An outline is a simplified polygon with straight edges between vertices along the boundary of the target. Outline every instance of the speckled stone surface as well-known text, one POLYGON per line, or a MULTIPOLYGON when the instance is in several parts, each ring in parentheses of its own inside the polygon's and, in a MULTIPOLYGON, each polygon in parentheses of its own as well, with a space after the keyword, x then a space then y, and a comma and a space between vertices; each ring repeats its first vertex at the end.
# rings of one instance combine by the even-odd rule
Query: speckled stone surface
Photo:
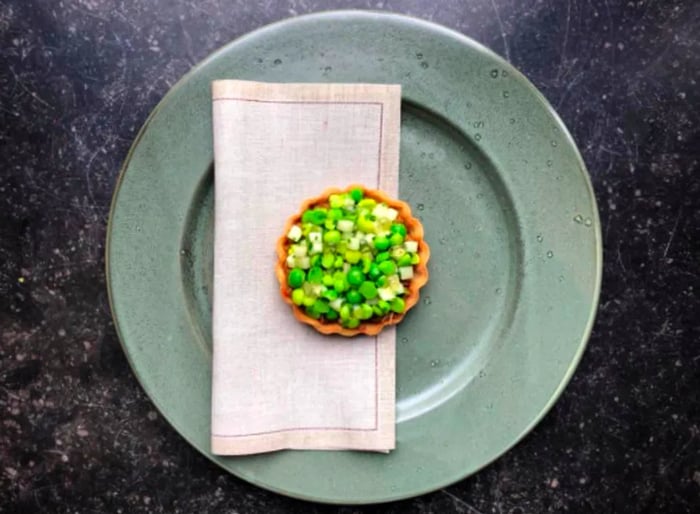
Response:
POLYGON ((700 42, 700 4, 691 0, 662 2, 601 0, 513 2, 509 0, 372 2, 259 2, 204 0, 198 2, 78 0, 6 0, 0 3, 0 500, 0 513, 53 512, 396 513, 688 512, 700 512, 700 231, 700 42), (230 39, 273 20, 341 6, 405 12, 453 27, 494 49, 523 71, 554 105, 574 135, 592 175, 602 215, 606 262, 600 311, 590 345, 569 387, 551 413, 521 444, 479 474, 439 492, 395 504, 361 508, 312 505, 266 492, 226 474, 197 453, 160 418, 132 375, 111 323, 104 280, 104 238, 111 193, 122 161, 136 132, 158 100, 193 64, 230 39))

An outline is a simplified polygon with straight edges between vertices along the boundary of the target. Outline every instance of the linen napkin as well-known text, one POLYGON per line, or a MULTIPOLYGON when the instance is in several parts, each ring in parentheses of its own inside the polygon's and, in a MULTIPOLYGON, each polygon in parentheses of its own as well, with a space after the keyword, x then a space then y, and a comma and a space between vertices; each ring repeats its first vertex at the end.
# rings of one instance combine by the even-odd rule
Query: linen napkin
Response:
POLYGON ((352 338, 322 335, 296 320, 281 298, 274 268, 276 260, 275 245, 288 217, 298 212, 303 199, 318 195, 328 187, 360 183, 397 197, 400 114, 400 85, 351 84, 279 84, 224 80, 212 83, 215 172, 215 245, 213 321, 212 453, 223 455, 242 455, 286 449, 348 449, 387 452, 395 447, 395 327, 389 327, 374 337, 360 336, 352 338))

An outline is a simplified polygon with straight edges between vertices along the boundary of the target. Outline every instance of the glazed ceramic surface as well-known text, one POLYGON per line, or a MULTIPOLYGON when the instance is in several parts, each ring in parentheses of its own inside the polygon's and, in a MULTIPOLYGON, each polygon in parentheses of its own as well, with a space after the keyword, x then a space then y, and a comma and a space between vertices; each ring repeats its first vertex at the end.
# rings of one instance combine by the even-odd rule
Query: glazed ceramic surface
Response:
POLYGON ((266 27, 231 43, 204 61, 172 88, 150 116, 131 149, 115 192, 108 235, 108 280, 113 314, 126 354, 145 391, 176 430, 205 455, 234 474, 257 485, 295 497, 334 503, 369 503, 409 497, 448 485, 480 469, 512 447, 546 414, 570 379, 589 336, 599 296, 602 256, 599 218, 588 176, 571 136, 541 94, 512 66, 473 40, 436 25, 403 16, 356 12, 335 12, 295 18, 266 27), (421 292, 421 304, 411 310, 397 330, 397 449, 387 455, 356 452, 290 451, 247 457, 223 458, 210 455, 211 309, 213 234, 213 171, 210 81, 229 78, 285 82, 357 82, 400 83, 403 87, 400 180, 400 195, 422 221, 431 250, 430 281, 421 292))

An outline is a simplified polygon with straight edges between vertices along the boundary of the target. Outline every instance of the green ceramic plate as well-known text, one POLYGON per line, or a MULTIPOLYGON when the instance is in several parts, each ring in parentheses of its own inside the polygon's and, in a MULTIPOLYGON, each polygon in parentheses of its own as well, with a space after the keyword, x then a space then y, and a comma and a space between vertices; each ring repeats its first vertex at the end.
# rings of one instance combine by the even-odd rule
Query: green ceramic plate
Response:
POLYGON ((448 485, 480 469, 512 447, 543 417, 562 391, 578 363, 591 330, 599 294, 602 258, 599 220, 591 185, 581 158, 566 128, 540 93, 518 71, 488 49, 459 34, 433 24, 402 16, 356 12, 334 12, 295 18, 256 31, 224 47, 195 68, 170 91, 148 119, 129 153, 114 196, 108 235, 108 279, 112 309, 124 349, 142 386, 173 427, 202 453, 232 473, 259 486, 291 496, 333 503, 370 503, 410 497, 448 485), (431 250, 431 280, 422 294, 423 301, 399 327, 397 345, 397 450, 388 455, 355 452, 291 451, 241 458, 219 458, 209 453, 210 416, 212 233, 213 192, 210 81, 223 78, 292 82, 363 82, 402 83, 404 94, 401 139, 400 194, 423 220, 431 250))

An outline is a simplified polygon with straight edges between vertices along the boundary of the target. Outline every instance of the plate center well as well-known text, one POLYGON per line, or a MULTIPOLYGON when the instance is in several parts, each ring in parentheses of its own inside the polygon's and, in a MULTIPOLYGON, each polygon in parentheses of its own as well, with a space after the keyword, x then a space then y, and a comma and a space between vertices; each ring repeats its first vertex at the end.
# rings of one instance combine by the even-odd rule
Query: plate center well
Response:
MULTIPOLYGON (((421 292, 421 303, 409 312, 397 331, 397 422, 410 419, 436 407, 464 387, 479 374, 509 323, 515 309, 521 248, 513 206, 494 166, 477 144, 441 117, 405 101, 402 112, 400 167, 400 197, 412 206, 413 214, 422 219, 432 254, 429 266, 430 281, 421 292)), ((181 247, 183 287, 198 342, 204 351, 211 353, 211 318, 213 263, 213 215, 214 199, 213 168, 209 168, 192 199, 181 247)))

